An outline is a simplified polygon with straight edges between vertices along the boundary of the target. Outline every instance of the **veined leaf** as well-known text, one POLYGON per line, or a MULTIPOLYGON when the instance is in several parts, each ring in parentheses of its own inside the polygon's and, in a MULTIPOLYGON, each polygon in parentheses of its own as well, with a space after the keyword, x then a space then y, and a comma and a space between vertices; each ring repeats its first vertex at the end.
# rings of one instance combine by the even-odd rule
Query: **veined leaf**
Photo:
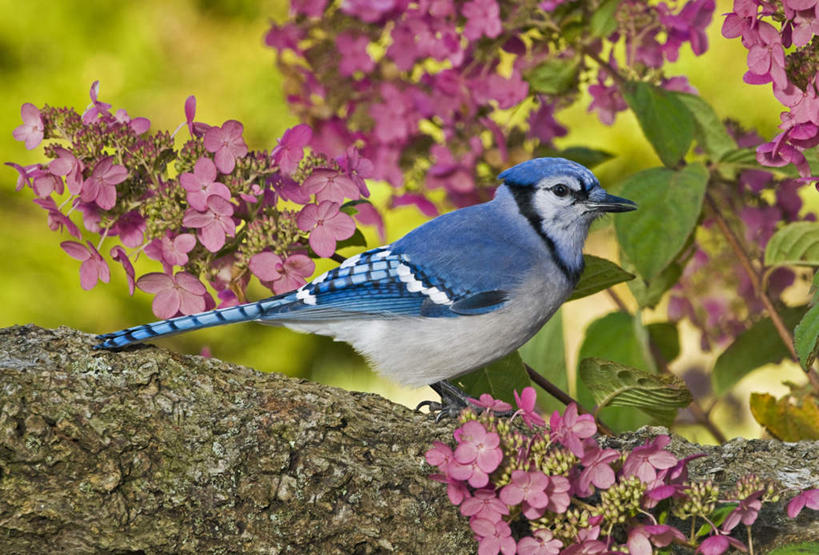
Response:
POLYGON ((624 365, 597 358, 587 358, 580 363, 579 371, 581 378, 591 391, 599 407, 612 406, 635 407, 654 415, 662 415, 690 405, 693 398, 682 380, 674 375, 657 375, 624 365))
POLYGON ((769 241, 765 250, 765 265, 770 266, 796 265, 819 266, 819 223, 811 222, 797 222, 786 225, 774 234, 769 241))
POLYGON ((750 406, 752 414, 757 422, 761 425, 774 437, 782 441, 819 440, 819 408, 814 397, 810 396, 802 397, 800 405, 793 404, 788 396, 778 400, 772 395, 765 393, 752 393, 750 399, 750 406))
POLYGON ((658 322, 649 324, 645 327, 651 340, 654 344, 666 362, 671 362, 679 356, 680 352, 679 332, 676 325, 671 322, 658 322))
POLYGON ((514 405, 514 390, 520 392, 531 383, 520 356, 516 350, 507 356, 471 373, 455 378, 453 382, 471 396, 477 398, 483 393, 489 393, 496 399, 505 401, 514 405))
POLYGON ((697 141, 713 159, 719 159, 728 152, 737 148, 736 143, 726 130, 724 125, 710 104, 701 97, 693 94, 678 92, 673 93, 685 105, 693 116, 695 127, 695 133, 694 137, 697 141))
POLYGON ((643 82, 630 82, 624 92, 624 98, 636 116, 644 134, 665 166, 674 167, 682 160, 689 148, 694 136, 694 119, 690 111, 676 94, 643 82))
POLYGON ((803 368, 807 369, 812 365, 817 353, 817 342, 819 339, 819 304, 816 304, 808 310, 794 330, 794 346, 796 350, 803 368))
POLYGON ((622 195, 635 201, 640 209, 619 216, 615 219, 615 227, 619 243, 626 256, 644 280, 650 282, 659 276, 663 270, 671 264, 685 245, 699 218, 708 179, 708 172, 703 165, 696 163, 677 171, 664 168, 652 168, 630 176, 623 184, 621 189, 622 195))
POLYGON ((649 282, 639 277, 627 283, 640 308, 653 308, 659 303, 663 296, 679 279, 682 273, 683 267, 679 262, 675 261, 658 274, 658 275, 649 282))
POLYGON ((634 275, 626 271, 616 264, 608 260, 591 255, 584 255, 585 267, 578 283, 569 300, 575 300, 598 292, 619 283, 633 279, 634 275))

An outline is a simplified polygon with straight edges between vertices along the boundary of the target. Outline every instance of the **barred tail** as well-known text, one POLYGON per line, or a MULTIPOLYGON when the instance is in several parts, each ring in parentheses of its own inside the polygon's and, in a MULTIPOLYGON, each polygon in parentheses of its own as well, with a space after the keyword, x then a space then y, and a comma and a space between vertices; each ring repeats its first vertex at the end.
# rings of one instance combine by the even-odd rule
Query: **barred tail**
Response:
POLYGON ((296 294, 290 294, 280 297, 275 297, 256 302, 184 316, 137 326, 97 336, 101 343, 95 345, 94 349, 115 349, 157 337, 169 335, 211 327, 233 323, 256 320, 262 317, 266 311, 284 306, 296 301, 296 294))

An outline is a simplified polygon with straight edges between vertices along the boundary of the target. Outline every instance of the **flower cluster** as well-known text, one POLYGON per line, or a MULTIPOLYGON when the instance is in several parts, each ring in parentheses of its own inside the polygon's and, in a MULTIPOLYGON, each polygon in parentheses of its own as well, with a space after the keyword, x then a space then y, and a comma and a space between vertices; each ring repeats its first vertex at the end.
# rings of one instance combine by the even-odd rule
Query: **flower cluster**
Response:
POLYGON ((361 199, 369 194, 363 179, 371 176, 373 165, 352 146, 331 158, 316 150, 304 153, 312 138, 312 128, 302 124, 287 131, 272 151, 250 151, 244 139, 242 123, 230 119, 218 127, 195 121, 195 97, 189 97, 184 107, 189 138, 183 142, 166 131, 151 132, 147 118, 131 118, 125 110, 111 111, 111 105, 100 100, 98 81, 90 89, 91 103, 82 115, 69 108, 37 107, 27 102, 22 108, 23 123, 13 133, 30 150, 49 138, 44 150, 50 162, 23 166, 9 162, 18 172, 17 190, 30 186, 36 198, 34 202, 48 213, 48 227, 75 237, 60 244, 68 255, 80 261, 80 283, 85 290, 110 279, 109 263, 101 252, 107 240, 109 257, 123 267, 132 295, 135 287, 154 295, 153 311, 161 319, 201 311, 218 305, 203 281, 215 290, 220 307, 242 302, 251 275, 276 294, 287 292, 305 283, 316 267, 310 256, 332 257, 341 242, 352 237, 357 229, 353 215, 369 223, 377 223, 377 213, 361 199), (133 263, 141 254, 162 264, 162 270, 137 277, 133 263), (87 234, 99 236, 96 241, 85 240, 77 221, 80 217, 87 234), (354 208, 345 201, 359 201, 354 208))
POLYGON ((714 9, 714 0, 689 0, 676 10, 663 3, 655 6, 638 0, 621 1, 605 26, 591 33, 577 30, 578 21, 586 26, 604 2, 477 0, 391 0, 322 1, 294 0, 291 4, 292 21, 270 27, 265 43, 279 52, 278 63, 285 77, 289 103, 297 114, 317 130, 310 145, 331 154, 339 154, 345 145, 360 141, 363 153, 374 162, 373 176, 396 187, 393 204, 416 204, 426 214, 435 211, 427 199, 431 189, 445 189, 449 200, 458 207, 489 198, 498 171, 530 157, 554 152, 552 140, 568 132, 554 117, 555 112, 575 102, 586 83, 593 98, 591 106, 607 124, 627 105, 614 81, 617 64, 613 53, 623 42, 628 78, 649 80, 675 90, 691 90, 683 77, 665 78, 661 67, 666 60, 676 60, 680 47, 687 42, 697 55, 707 50, 705 31, 714 9))
MULTIPOLYGON (((745 551, 743 543, 729 535, 740 523, 750 527, 756 519, 762 503, 779 501, 775 485, 751 475, 742 478, 723 495, 711 481, 694 481, 688 477, 687 464, 703 454, 679 459, 666 449, 671 439, 663 434, 627 452, 600 446, 594 438, 597 428, 592 415, 578 413, 576 404, 570 404, 562 415, 556 410, 551 416, 548 428, 534 409, 535 391, 527 387, 516 399, 518 408, 511 420, 496 416, 495 412, 508 413, 512 406, 485 395, 473 402, 478 411, 468 408, 461 413, 454 435, 455 449, 439 441, 426 453, 426 461, 439 470, 430 477, 446 485, 449 499, 469 521, 479 545, 478 554, 566 554, 624 552, 640 555, 652 553, 654 547, 682 544, 708 554, 721 554, 731 546, 745 551), (669 514, 683 522, 701 519, 709 526, 707 537, 686 536, 666 519, 669 514), (734 509, 715 513, 718 503, 734 509)), ((819 490, 808 490, 796 496, 787 507, 788 516, 794 518, 803 507, 819 508, 819 490)))
POLYGON ((769 166, 783 166, 793 163, 803 177, 809 176, 811 171, 803 151, 819 144, 819 3, 815 0, 783 0, 776 2, 757 0, 734 0, 733 11, 725 15, 721 33, 728 38, 740 37, 744 47, 748 49, 747 70, 743 79, 748 84, 771 84, 775 96, 789 110, 781 113, 780 133, 769 142, 760 145, 757 149, 757 158, 760 163, 769 166))

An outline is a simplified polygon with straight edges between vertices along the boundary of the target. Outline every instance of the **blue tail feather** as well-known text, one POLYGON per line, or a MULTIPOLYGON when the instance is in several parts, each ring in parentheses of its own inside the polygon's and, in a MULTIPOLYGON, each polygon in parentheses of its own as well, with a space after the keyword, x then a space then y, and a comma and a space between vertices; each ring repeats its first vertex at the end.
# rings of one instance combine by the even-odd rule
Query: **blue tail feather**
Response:
POLYGON ((217 309, 196 314, 183 316, 141 325, 97 336, 101 343, 95 345, 94 349, 116 349, 157 337, 169 335, 232 323, 257 320, 263 317, 268 311, 288 305, 296 301, 296 297, 293 293, 282 296, 222 309, 217 309))

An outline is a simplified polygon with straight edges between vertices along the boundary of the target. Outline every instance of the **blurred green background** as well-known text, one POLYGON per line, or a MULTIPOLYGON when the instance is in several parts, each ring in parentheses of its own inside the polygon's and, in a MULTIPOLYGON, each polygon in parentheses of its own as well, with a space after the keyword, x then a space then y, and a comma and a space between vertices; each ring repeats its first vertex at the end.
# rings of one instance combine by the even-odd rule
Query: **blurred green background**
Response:
MULTIPOLYGON (((281 22, 287 18, 287 0, 200 0, 121 2, 98 0, 62 0, 58 2, 0 0, 0 151, 2 160, 26 164, 43 161, 41 148, 29 151, 10 134, 20 122, 20 104, 72 106, 81 111, 89 103, 88 90, 93 80, 101 80, 101 99, 136 116, 151 118, 153 129, 175 129, 184 119, 183 103, 189 94, 197 95, 197 120, 215 124, 234 118, 245 124, 245 138, 251 148, 270 149, 285 129, 297 123, 285 104, 272 50, 263 46, 263 36, 271 20, 281 22)), ((0 326, 31 323, 46 327, 65 325, 96 334, 152 320, 149 296, 139 291, 129 298, 121 268, 112 266, 112 281, 87 292, 79 287, 78 262, 65 255, 58 244, 69 237, 48 230, 45 212, 32 203, 32 191, 15 192, 16 170, 0 165, 0 326)), ((410 406, 433 395, 430 389, 404 389, 376 376, 347 345, 282 329, 247 324, 202 331, 165 340, 161 343, 181 352, 197 353, 206 345, 216 357, 268 371, 277 371, 351 389, 376 392, 410 406)), ((686 45, 682 50, 679 62, 668 67, 669 75, 684 74, 722 117, 731 117, 769 137, 775 133, 780 107, 768 88, 742 84, 746 52, 738 40, 728 41, 719 35, 722 18, 717 14, 710 28, 710 50, 697 59, 686 45)), ((617 183, 632 172, 660 164, 630 114, 621 114, 612 128, 602 125, 595 115, 585 112, 590 100, 584 99, 557 116, 571 131, 557 146, 581 145, 608 150, 617 157, 596 169, 603 185, 616 191, 617 183)), ((604 293, 568 304, 564 310, 568 366, 574 368, 583 331, 590 321, 617 308, 604 293)), ((749 390, 783 393, 782 379, 803 379, 795 365, 785 364, 757 372, 741 383, 737 395, 744 407, 749 390)), ((746 413, 727 403, 714 414, 730 435, 756 436, 760 431, 746 413)), ((683 337, 684 356, 674 364, 675 371, 697 366, 711 367, 716 353, 699 353, 697 333, 685 327, 683 337)), ((395 239, 424 220, 413 207, 393 211, 387 222, 388 240, 395 239)), ((603 225, 592 235, 586 251, 608 258, 617 257, 610 226, 603 225)), ((375 204, 385 203, 386 188, 374 186, 375 204)), ((682 431, 694 439, 709 441, 708 435, 692 429, 682 431)), ((731 11, 731 1, 719 0, 715 14, 731 11)), ((648 322, 665 318, 663 306, 656 313, 645 314, 648 322)), ((376 246, 380 240, 370 231, 368 246, 376 246)), ((157 270, 143 261, 137 270, 157 270)), ((250 295, 263 296, 261 288, 250 290, 250 295)))

